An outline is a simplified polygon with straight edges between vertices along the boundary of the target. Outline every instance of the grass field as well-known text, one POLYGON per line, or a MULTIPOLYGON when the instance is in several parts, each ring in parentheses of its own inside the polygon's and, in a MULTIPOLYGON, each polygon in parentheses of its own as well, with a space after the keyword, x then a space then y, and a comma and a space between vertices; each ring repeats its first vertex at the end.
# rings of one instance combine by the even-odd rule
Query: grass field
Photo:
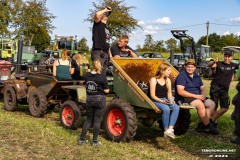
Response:
MULTIPOLYGON (((20 106, 18 111, 14 112, 8 112, 4 109, 0 109, 0 159, 45 159, 107 159, 127 159, 125 160, 132 159, 136 160, 143 159, 151 159, 153 160, 158 159, 162 160, 169 159, 189 160, 200 159, 210 159, 207 157, 211 154, 215 156, 213 152, 209 154, 205 154, 201 149, 231 149, 233 153, 226 154, 218 153, 217 156, 227 156, 232 159, 236 159, 240 157, 240 146, 229 143, 229 140, 232 135, 234 124, 230 117, 232 111, 234 106, 230 105, 230 109, 219 121, 219 126, 221 133, 218 135, 197 134, 194 130, 198 123, 198 119, 196 114, 196 110, 191 110, 191 122, 189 131, 184 135, 176 137, 174 140, 165 139, 161 130, 155 125, 150 128, 145 127, 139 123, 137 133, 132 142, 123 142, 117 143, 107 140, 104 135, 104 130, 98 139, 103 143, 103 146, 94 149, 89 143, 83 146, 76 145, 81 129, 75 130, 68 130, 64 129, 60 126, 58 109, 46 114, 44 118, 35 118, 31 116, 28 110, 28 106, 20 106)), ((235 88, 237 81, 231 83, 230 95, 232 98, 236 93, 235 88)), ((204 79, 204 83, 208 92, 210 81, 204 79)), ((92 134, 88 132, 88 137, 92 138, 92 134)), ((1 101, 0 106, 4 106, 1 101)))

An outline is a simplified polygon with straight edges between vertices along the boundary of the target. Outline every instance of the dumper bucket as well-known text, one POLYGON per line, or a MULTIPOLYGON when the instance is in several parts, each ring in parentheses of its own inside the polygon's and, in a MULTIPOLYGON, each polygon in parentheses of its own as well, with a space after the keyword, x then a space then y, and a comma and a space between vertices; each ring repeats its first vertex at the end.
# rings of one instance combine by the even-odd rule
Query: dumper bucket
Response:
MULTIPOLYGON (((153 109, 157 112, 161 112, 160 111, 154 104, 146 94, 138 87, 137 83, 138 81, 142 81, 147 84, 149 82, 150 78, 154 76, 156 73, 158 68, 161 63, 165 62, 170 64, 167 60, 163 59, 157 59, 149 58, 145 59, 141 58, 121 58, 117 59, 112 59, 111 61, 115 68, 113 75, 114 75, 114 86, 113 86, 115 94, 120 98, 123 99, 128 102, 133 106, 143 107, 144 108, 153 109)), ((174 82, 178 74, 178 72, 172 65, 171 68, 171 73, 169 78, 171 79, 172 83, 172 88, 174 88, 174 82)))

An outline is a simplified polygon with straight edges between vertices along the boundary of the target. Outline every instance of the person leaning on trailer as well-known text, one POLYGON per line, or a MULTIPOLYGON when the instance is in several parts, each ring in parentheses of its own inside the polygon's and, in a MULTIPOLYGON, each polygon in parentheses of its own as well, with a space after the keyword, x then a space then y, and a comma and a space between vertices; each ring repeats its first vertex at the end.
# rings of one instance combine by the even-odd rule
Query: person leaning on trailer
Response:
POLYGON ((97 146, 102 145, 102 143, 98 141, 98 135, 99 135, 102 118, 105 111, 106 105, 106 98, 105 93, 109 93, 109 88, 107 79, 104 73, 102 73, 102 66, 100 60, 94 60, 93 65, 93 70, 92 72, 88 72, 85 77, 86 90, 87 94, 86 107, 86 111, 87 119, 84 124, 82 130, 79 141, 78 142, 79 145, 86 144, 84 143, 88 142, 85 137, 92 123, 93 123, 93 141, 92 146, 97 146))
POLYGON ((111 50, 111 53, 113 58, 128 57, 137 58, 138 56, 134 53, 132 48, 131 48, 127 45, 129 41, 129 37, 126 35, 122 35, 119 40, 118 44, 113 45, 110 50, 111 50))
POLYGON ((62 56, 60 59, 54 61, 53 68, 53 76, 57 78, 57 80, 71 80, 70 70, 71 68, 71 63, 68 59, 68 51, 65 49, 61 52, 62 56))

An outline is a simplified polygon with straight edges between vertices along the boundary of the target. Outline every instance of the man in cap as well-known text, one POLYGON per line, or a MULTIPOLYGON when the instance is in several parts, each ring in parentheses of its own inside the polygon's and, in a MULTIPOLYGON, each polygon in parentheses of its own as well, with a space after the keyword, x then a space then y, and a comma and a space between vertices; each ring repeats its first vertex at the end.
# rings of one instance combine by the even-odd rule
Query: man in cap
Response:
POLYGON ((228 93, 230 84, 232 79, 233 79, 235 70, 239 68, 239 64, 232 63, 231 61, 233 57, 232 52, 229 50, 225 50, 223 54, 223 61, 219 61, 217 57, 214 61, 209 62, 208 67, 216 67, 216 72, 211 83, 210 92, 210 98, 215 102, 216 108, 212 118, 211 121, 211 122, 217 130, 218 128, 217 123, 217 119, 223 115, 229 108, 230 102, 228 93), (219 101, 220 103, 220 108, 221 109, 217 110, 218 104, 219 101))
POLYGON ((196 68, 196 64, 194 59, 188 59, 186 63, 185 64, 185 70, 180 73, 177 77, 175 82, 175 86, 176 92, 175 94, 177 102, 181 101, 181 103, 187 103, 191 105, 196 107, 199 119, 201 121, 196 129, 197 132, 202 132, 214 134, 218 134, 217 130, 210 124, 210 120, 209 120, 215 108, 215 104, 211 99, 207 99, 206 96, 206 91, 203 83, 199 75, 195 73, 196 68))
POLYGON ((96 12, 94 16, 94 22, 92 32, 92 37, 93 43, 91 55, 91 59, 93 60, 98 59, 101 61, 103 68, 103 73, 106 73, 106 69, 108 64, 109 48, 110 34, 106 27, 106 24, 108 20, 108 16, 110 15, 111 11, 111 7, 107 7, 104 9, 96 12))

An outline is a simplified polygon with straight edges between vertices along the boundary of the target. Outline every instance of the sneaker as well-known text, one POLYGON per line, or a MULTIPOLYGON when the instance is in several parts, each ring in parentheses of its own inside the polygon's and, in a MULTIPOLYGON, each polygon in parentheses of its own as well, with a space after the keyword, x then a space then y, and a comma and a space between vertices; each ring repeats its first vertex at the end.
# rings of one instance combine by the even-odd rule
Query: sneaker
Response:
POLYGON ((240 145, 240 137, 234 136, 236 137, 232 137, 230 140, 231 143, 238 144, 240 145))
POLYGON ((101 146, 103 144, 99 141, 95 142, 93 142, 92 146, 93 144, 93 147, 101 146))
POLYGON ((88 140, 83 140, 79 139, 78 144, 81 145, 88 143, 88 140))
POLYGON ((168 137, 174 139, 175 138, 174 131, 173 129, 167 129, 164 133, 164 137, 168 137))
POLYGON ((210 131, 210 133, 214 135, 216 135, 220 133, 220 132, 217 126, 215 126, 211 124, 209 125, 210 131))
POLYGON ((209 120, 212 126, 218 130, 219 130, 218 125, 218 123, 214 122, 212 118, 209 119, 209 120))

